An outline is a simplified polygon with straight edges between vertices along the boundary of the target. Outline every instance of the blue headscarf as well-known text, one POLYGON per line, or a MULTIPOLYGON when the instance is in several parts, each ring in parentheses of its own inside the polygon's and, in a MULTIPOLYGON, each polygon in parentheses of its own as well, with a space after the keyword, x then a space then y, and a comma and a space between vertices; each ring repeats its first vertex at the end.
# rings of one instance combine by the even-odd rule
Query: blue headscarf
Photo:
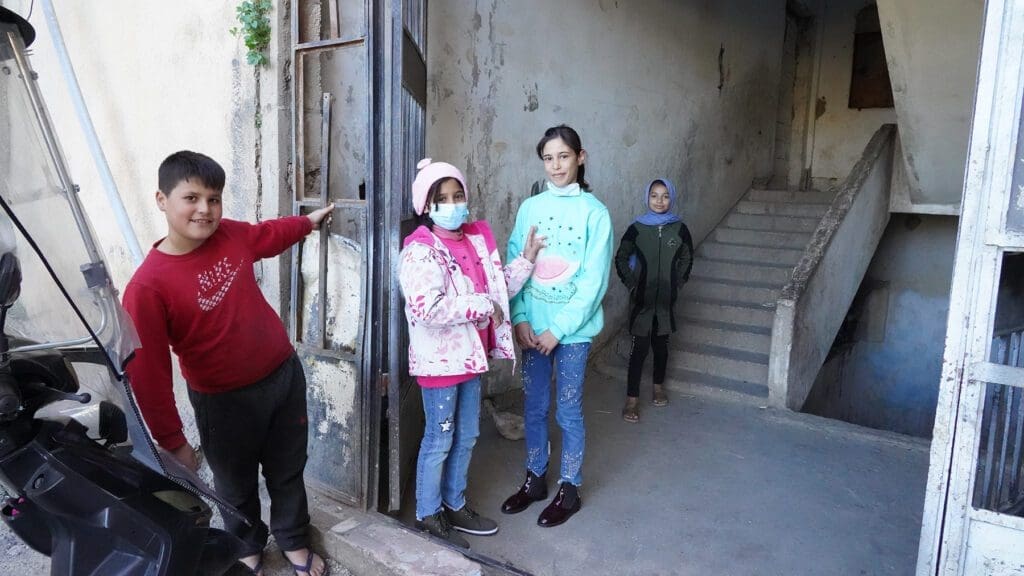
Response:
POLYGON ((644 190, 642 201, 647 211, 635 220, 637 223, 654 226, 658 226, 665 225, 680 221, 680 217, 673 211, 677 194, 674 184, 668 178, 658 178, 651 181, 644 190), (663 213, 657 213, 649 208, 649 199, 650 191, 654 184, 660 182, 664 184, 668 191, 670 199, 669 208, 663 213))
MULTIPOLYGON (((648 210, 634 221, 638 223, 653 226, 660 226, 669 224, 680 221, 680 217, 673 211, 677 193, 674 185, 668 178, 658 178, 651 181, 644 190, 643 197, 643 205, 648 210), (650 191, 654 184, 659 182, 663 183, 668 191, 670 199, 669 208, 663 213, 657 213, 650 209, 649 204, 649 199, 650 191)), ((629 266, 631 270, 636 270, 637 258, 635 254, 631 254, 629 260, 629 266)))

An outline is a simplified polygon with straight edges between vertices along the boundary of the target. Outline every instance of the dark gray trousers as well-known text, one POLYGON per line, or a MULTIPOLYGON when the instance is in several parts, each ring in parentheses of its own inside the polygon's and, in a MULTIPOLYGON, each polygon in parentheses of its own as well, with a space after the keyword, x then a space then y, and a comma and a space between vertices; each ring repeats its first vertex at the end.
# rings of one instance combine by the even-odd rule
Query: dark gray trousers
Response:
POLYGON ((262 520, 258 484, 260 465, 271 501, 270 530, 281 550, 294 550, 308 547, 309 516, 303 473, 307 458, 307 427, 306 383, 301 362, 296 354, 292 354, 284 363, 268 376, 250 385, 222 393, 210 394, 189 390, 189 398, 194 408, 201 442, 206 459, 213 472, 216 492, 251 521, 250 527, 230 513, 222 513, 226 529, 246 543, 241 557, 262 553, 268 541, 268 527, 262 520))

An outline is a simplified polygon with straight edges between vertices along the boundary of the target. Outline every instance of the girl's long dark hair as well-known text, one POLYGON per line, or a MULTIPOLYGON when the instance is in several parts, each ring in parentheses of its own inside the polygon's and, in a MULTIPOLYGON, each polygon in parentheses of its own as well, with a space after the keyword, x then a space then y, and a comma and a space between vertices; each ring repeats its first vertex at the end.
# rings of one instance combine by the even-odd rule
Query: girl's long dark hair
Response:
MULTIPOLYGON (((543 160, 543 150, 546 144, 552 140, 557 139, 563 140, 578 156, 583 150, 579 134, 572 128, 565 124, 560 125, 548 128, 538 143, 536 149, 538 157, 543 160)), ((590 192, 590 185, 585 179, 585 164, 579 164, 577 175, 577 183, 586 191, 590 192)))

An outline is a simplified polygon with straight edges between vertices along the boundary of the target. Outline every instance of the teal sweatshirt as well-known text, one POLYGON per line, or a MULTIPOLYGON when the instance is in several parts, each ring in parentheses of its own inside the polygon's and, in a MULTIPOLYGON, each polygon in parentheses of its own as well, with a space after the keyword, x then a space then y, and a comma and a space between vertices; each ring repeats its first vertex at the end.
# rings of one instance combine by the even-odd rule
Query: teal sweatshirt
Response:
POLYGON ((519 209, 508 247, 508 259, 518 256, 525 244, 530 227, 537 225, 537 235, 546 237, 546 247, 540 252, 532 275, 523 288, 510 302, 513 325, 525 321, 529 322, 537 335, 549 330, 563 344, 588 342, 601 331, 603 324, 602 300, 607 290, 613 247, 612 225, 608 209, 588 191, 575 196, 558 196, 547 190, 524 201, 519 209))

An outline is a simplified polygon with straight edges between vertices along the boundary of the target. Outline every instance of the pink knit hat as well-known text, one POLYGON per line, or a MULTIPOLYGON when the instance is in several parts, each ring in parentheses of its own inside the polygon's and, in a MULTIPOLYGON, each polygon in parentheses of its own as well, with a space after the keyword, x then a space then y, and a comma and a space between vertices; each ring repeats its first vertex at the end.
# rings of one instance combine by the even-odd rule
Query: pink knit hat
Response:
POLYGON ((414 211, 418 216, 423 213, 430 187, 437 181, 447 178, 454 178, 461 184, 464 191, 468 194, 463 175, 459 169, 452 165, 444 162, 433 162, 431 158, 425 158, 417 164, 418 173, 412 184, 412 199, 414 211))

